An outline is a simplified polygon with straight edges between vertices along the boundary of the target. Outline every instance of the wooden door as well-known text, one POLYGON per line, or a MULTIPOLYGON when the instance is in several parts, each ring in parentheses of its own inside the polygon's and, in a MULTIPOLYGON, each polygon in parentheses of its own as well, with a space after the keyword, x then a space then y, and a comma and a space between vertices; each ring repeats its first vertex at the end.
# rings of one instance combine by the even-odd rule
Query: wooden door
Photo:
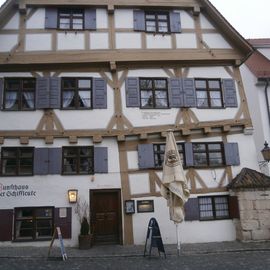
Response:
POLYGON ((120 190, 90 190, 91 226, 91 230, 94 236, 94 242, 97 244, 121 244, 121 203, 120 190))

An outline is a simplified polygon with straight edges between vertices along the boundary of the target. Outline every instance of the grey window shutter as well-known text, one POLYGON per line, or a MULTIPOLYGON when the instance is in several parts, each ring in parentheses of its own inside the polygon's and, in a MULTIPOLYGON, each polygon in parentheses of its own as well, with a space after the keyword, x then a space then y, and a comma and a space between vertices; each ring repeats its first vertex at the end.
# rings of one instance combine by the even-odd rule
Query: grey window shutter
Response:
POLYGON ((58 26, 58 12, 57 8, 51 7, 45 9, 45 29, 56 29, 58 26))
POLYGON ((3 101, 4 87, 4 79, 2 78, 0 78, 0 109, 4 108, 3 107, 3 101))
POLYGON ((106 147, 94 147, 94 172, 97 173, 108 173, 108 148, 106 147))
POLYGON ((193 166, 194 164, 193 149, 192 143, 187 142, 187 143, 184 144, 185 151, 185 155, 186 167, 193 166))
POLYGON ((84 29, 91 30, 96 30, 96 9, 94 9, 86 8, 84 14, 84 29))
POLYGON ((185 203, 184 207, 185 211, 185 220, 188 221, 199 220, 200 218, 199 207, 198 198, 191 198, 185 203))
POLYGON ((145 31, 145 12, 142 10, 134 10, 133 13, 134 19, 133 17, 134 21, 134 30, 137 31, 145 31))
POLYGON ((48 148, 49 158, 48 170, 48 174, 58 174, 60 175, 62 171, 62 148, 48 148))
POLYGON ((34 153, 34 175, 47 175, 48 173, 48 167, 49 161, 48 148, 35 148, 34 153))
POLYGON ((176 108, 183 107, 184 103, 184 95, 182 83, 182 79, 180 79, 172 78, 171 80, 170 78, 169 88, 170 106, 171 107, 176 108))
POLYGON ((196 107, 196 97, 195 84, 195 80, 191 78, 183 78, 182 80, 183 84, 184 98, 184 107, 196 107))
POLYGON ((100 78, 94 78, 93 81, 93 108, 96 109, 106 109, 107 107, 107 84, 105 80, 100 78))
POLYGON ((140 101, 139 84, 139 78, 133 77, 128 77, 125 82, 126 90, 126 106, 129 107, 140 107, 140 101))
POLYGON ((65 239, 70 239, 72 236, 71 229, 72 221, 72 209, 73 208, 70 207, 66 208, 67 212, 67 213, 66 217, 60 217, 60 208, 55 208, 54 211, 54 226, 56 227, 60 227, 62 236, 65 239))
POLYGON ((0 226, 0 241, 10 241, 14 240, 12 238, 13 218, 13 209, 3 209, 1 210, 0 211, 0 221, 1 219, 0 226))
POLYGON ((232 79, 223 79, 222 81, 223 89, 224 101, 225 107, 238 107, 237 98, 235 83, 236 82, 232 79))
POLYGON ((170 12, 170 31, 173 33, 180 33, 181 31, 181 26, 180 13, 172 12, 170 12))
POLYGON ((238 218, 240 218, 240 214, 238 201, 238 197, 236 196, 230 196, 228 197, 229 211, 229 215, 231 219, 238 218))
POLYGON ((229 165, 236 166, 240 165, 240 158, 239 154, 238 143, 224 143, 224 149, 226 165, 229 165))
POLYGON ((154 149, 153 144, 139 144, 138 147, 138 154, 139 168, 142 169, 148 169, 153 168, 155 167, 154 156, 154 149))
POLYGON ((54 78, 50 78, 50 93, 49 97, 50 101, 50 108, 54 109, 58 109, 60 108, 61 100, 61 78, 57 78, 58 77, 54 78))
POLYGON ((43 109, 50 108, 50 90, 49 92, 50 79, 47 77, 36 78, 36 108, 39 109, 43 109))

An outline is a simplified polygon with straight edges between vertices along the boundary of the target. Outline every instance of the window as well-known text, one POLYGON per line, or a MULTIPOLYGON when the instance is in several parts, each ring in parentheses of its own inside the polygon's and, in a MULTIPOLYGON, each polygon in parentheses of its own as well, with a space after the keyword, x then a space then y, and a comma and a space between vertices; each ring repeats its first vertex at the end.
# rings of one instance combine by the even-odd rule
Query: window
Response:
POLYGON ((3 176, 22 176, 33 175, 33 156, 34 148, 28 147, 21 148, 15 147, 2 147, 1 157, 2 159, 2 166, 1 171, 3 176))
POLYGON ((139 83, 140 85, 140 90, 141 108, 168 108, 169 104, 168 103, 168 86, 167 79, 151 79, 143 78, 145 79, 140 79, 139 83))
MULTIPOLYGON (((155 167, 162 167, 163 165, 165 149, 165 144, 154 144, 154 157, 155 167)), ((177 146, 180 157, 183 165, 185 166, 184 151, 184 143, 177 143, 177 146)))
POLYGON ((224 155, 223 144, 221 143, 193 143, 192 146, 193 146, 194 166, 221 166, 225 164, 224 159, 224 155))
POLYGON ((208 220, 221 219, 225 219, 229 218, 228 196, 215 196, 213 197, 199 197, 199 204, 200 220, 208 220))
POLYGON ((35 92, 36 84, 35 79, 31 78, 14 78, 10 79, 5 79, 4 103, 4 110, 19 111, 35 110, 35 92))
POLYGON ((162 33, 166 33, 170 32, 169 25, 169 13, 159 12, 153 12, 149 13, 145 13, 146 31, 147 32, 162 33))
POLYGON ((195 79, 195 84, 197 100, 197 107, 202 108, 219 108, 224 107, 224 103, 223 101, 222 94, 221 83, 219 79, 195 79))
POLYGON ((80 30, 84 29, 84 11, 80 9, 60 9, 58 15, 58 27, 59 29, 70 30, 80 30))
POLYGON ((61 104, 62 109, 91 109, 92 107, 92 79, 90 78, 63 78, 62 81, 62 106, 61 104))
POLYGON ((94 171, 93 151, 93 147, 88 147, 82 146, 84 147, 63 147, 63 174, 69 175, 80 174, 92 174, 94 171))
POLYGON ((38 208, 15 208, 15 240, 48 240, 52 237, 54 224, 53 215, 53 207, 42 207, 38 208))

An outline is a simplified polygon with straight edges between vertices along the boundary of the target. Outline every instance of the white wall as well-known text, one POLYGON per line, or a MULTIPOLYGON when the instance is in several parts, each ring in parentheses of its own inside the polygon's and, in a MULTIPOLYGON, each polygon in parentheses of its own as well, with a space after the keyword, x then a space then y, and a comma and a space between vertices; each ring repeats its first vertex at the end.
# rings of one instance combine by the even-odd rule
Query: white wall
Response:
POLYGON ((16 34, 0 34, 0 41, 1 39, 0 48, 0 52, 7 52, 13 49, 14 47, 18 42, 18 35, 16 34))

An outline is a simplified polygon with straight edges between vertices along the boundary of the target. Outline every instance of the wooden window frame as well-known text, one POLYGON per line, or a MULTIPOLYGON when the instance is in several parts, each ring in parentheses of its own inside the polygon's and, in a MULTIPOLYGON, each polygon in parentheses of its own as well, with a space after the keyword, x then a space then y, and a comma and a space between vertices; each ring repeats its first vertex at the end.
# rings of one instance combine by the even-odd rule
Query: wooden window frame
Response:
MULTIPOLYGON (((164 157, 165 152, 165 143, 155 143, 154 145, 153 143, 154 152, 154 156, 155 168, 162 168, 163 164, 164 158, 162 159, 161 155, 162 156, 164 157), (160 145, 161 146, 164 146, 164 151, 160 150, 160 145), (159 148, 159 149, 155 149, 155 148, 159 148), (158 160, 158 162, 155 161, 158 160), (160 164, 161 162, 161 166, 160 164)), ((178 147, 178 149, 178 151, 180 155, 180 157, 183 156, 183 159, 181 160, 184 168, 186 167, 185 152, 185 150, 184 143, 177 143, 176 142, 177 146, 181 145, 182 146, 182 150, 181 152, 178 147)))
POLYGON ((64 110, 92 110, 93 108, 93 78, 89 77, 80 77, 76 78, 72 77, 63 77, 61 80, 61 109, 64 110), (75 106, 73 107, 64 107, 63 104, 63 93, 66 91, 71 91, 67 89, 64 89, 64 84, 65 80, 71 80, 75 81, 75 88, 71 90, 74 91, 75 106), (90 97, 91 101, 90 103, 90 107, 80 107, 79 104, 80 94, 79 96, 79 91, 89 91, 90 93, 90 97), (89 88, 79 88, 79 81, 82 80, 89 80, 91 83, 91 87, 89 88))
POLYGON ((208 221, 217 220, 230 219, 229 204, 229 196, 227 195, 222 195, 220 196, 206 196, 198 197, 199 211, 200 221, 208 221), (217 204, 215 201, 216 198, 226 198, 226 203, 221 203, 219 204, 225 206, 225 208, 223 209, 217 209, 218 202, 217 204), (217 211, 227 211, 228 214, 226 215, 221 216, 217 216, 217 211), (203 217, 202 213, 204 212, 211 212, 213 216, 209 217, 203 217), (212 203, 208 204, 202 204, 201 201, 203 199, 210 199, 212 203), (211 207, 211 208, 207 209, 207 205, 211 207), (206 207, 201 207, 204 206, 206 207), (201 209, 204 208, 206 209, 201 209))
POLYGON ((216 109, 225 108, 224 103, 223 93, 221 79, 217 78, 195 78, 195 85, 196 97, 198 101, 198 99, 197 92, 201 91, 202 92, 206 92, 207 106, 199 106, 197 101, 197 108, 202 109, 216 109), (220 96, 221 106, 212 106, 211 101, 211 92, 219 92, 220 94, 220 96), (209 82, 211 82, 212 81, 218 81, 220 87, 218 88, 213 89, 209 87, 209 82), (206 88, 197 88, 196 85, 196 81, 205 81, 206 85, 206 88))
POLYGON ((145 31, 146 33, 150 33, 163 34, 163 35, 167 34, 171 34, 170 27, 170 16, 169 12, 159 11, 152 11, 150 12, 145 12, 145 31), (159 23, 162 22, 166 22, 167 24, 168 31, 165 32, 159 31, 159 23), (147 28, 147 23, 148 21, 155 22, 155 31, 148 31, 147 28), (155 19, 147 19, 148 14, 149 15, 151 15, 155 16, 155 19), (158 16, 160 15, 165 15, 166 17, 166 19, 159 19, 158 16))
POLYGON ((36 79, 34 78, 24 77, 26 78, 19 77, 21 78, 15 77, 13 78, 5 78, 4 82, 3 109, 5 111, 34 111, 36 108, 36 79), (10 90, 10 92, 17 92, 17 96, 18 108, 16 109, 12 109, 6 108, 6 96, 8 91, 9 93, 8 86, 8 82, 14 80, 12 81, 18 80, 19 82, 19 88, 16 90, 10 90), (25 92, 29 92, 33 93, 33 101, 34 105, 33 108, 23 108, 23 98, 25 92), (34 82, 35 86, 33 89, 29 88, 30 89, 24 89, 23 82, 28 80, 34 82))
POLYGON ((85 30, 84 20, 85 16, 85 14, 84 9, 68 8, 60 8, 58 9, 57 22, 57 26, 58 30, 67 31, 80 31, 85 30), (80 29, 73 28, 73 19, 81 19, 82 21, 82 28, 80 29), (61 19, 63 18, 68 19, 69 21, 69 28, 61 28, 61 19), (75 12, 79 13, 83 16, 75 16, 74 14, 75 12), (68 16, 64 16, 63 14, 64 12, 69 14, 68 16))
POLYGON ((38 241, 47 241, 51 239, 54 232, 54 207, 50 206, 43 206, 41 207, 18 207, 13 210, 15 210, 14 219, 14 242, 19 242, 38 241), (28 239, 17 238, 16 232, 16 228, 17 222, 22 222, 24 221, 28 221, 32 222, 32 239, 28 238, 28 239), (47 227, 52 230, 51 231, 51 235, 48 236, 43 238, 38 238, 37 235, 37 221, 39 221, 40 220, 51 220, 52 227, 51 228, 47 227), (48 209, 51 211, 52 215, 49 217, 37 217, 37 211, 40 209, 48 209), (17 215, 18 211, 22 211, 25 210, 31 210, 33 211, 33 215, 28 217, 17 217, 17 215))
POLYGON ((66 146, 68 147, 63 147, 62 152, 62 175, 89 175, 94 174, 94 147, 92 146, 66 146), (92 168, 90 165, 88 172, 81 172, 80 169, 80 158, 82 158, 82 157, 86 158, 91 159, 92 168), (76 168, 74 171, 68 172, 65 171, 65 158, 71 158, 75 159, 76 163, 76 168), (80 154, 80 150, 82 149, 86 149, 90 150, 90 154, 85 156, 81 156, 80 154), (65 150, 67 149, 73 149, 75 150, 75 154, 71 156, 72 155, 65 155, 65 150))
POLYGON ((140 79, 139 77, 139 83, 140 101, 140 108, 143 109, 169 109, 169 91, 168 87, 169 87, 167 78, 145 78, 141 77, 140 79), (161 91, 166 92, 167 106, 165 107, 157 107, 156 103, 156 99, 155 94, 156 91, 161 91), (153 100, 153 106, 151 107, 143 107, 142 104, 142 93, 143 91, 147 91, 152 92, 153 100), (147 80, 152 81, 152 88, 150 89, 145 89, 141 87, 141 81, 143 80, 147 80), (158 80, 164 80, 166 83, 166 89, 160 89, 155 87, 155 81, 157 81, 158 80))
POLYGON ((192 144, 192 148, 194 163, 194 167, 203 167, 201 168, 210 167, 221 167, 225 166, 225 159, 224 144, 221 142, 195 142, 193 143, 192 144), (210 163, 210 153, 221 153, 222 160, 222 164, 215 165, 210 163), (206 155, 206 164, 195 164, 195 159, 196 161, 195 154, 196 153, 205 153, 206 155), (209 145, 213 145, 216 144, 220 145, 220 150, 209 150, 209 145), (205 150, 194 150, 194 145, 200 145, 200 144, 205 146, 205 150))
POLYGON ((34 147, 2 147, 1 152, 1 176, 9 177, 20 176, 33 176, 34 164, 34 147), (29 157, 25 158, 21 157, 21 151, 26 149, 32 151, 31 163, 32 163, 31 173, 26 174, 22 174, 20 171, 21 165, 20 167, 21 160, 26 159, 30 159, 29 157), (16 164, 15 170, 14 174, 7 174, 3 173, 4 161, 6 160, 14 160, 16 164), (4 157, 3 152, 5 150, 14 150, 15 154, 15 156, 13 157, 4 157))

